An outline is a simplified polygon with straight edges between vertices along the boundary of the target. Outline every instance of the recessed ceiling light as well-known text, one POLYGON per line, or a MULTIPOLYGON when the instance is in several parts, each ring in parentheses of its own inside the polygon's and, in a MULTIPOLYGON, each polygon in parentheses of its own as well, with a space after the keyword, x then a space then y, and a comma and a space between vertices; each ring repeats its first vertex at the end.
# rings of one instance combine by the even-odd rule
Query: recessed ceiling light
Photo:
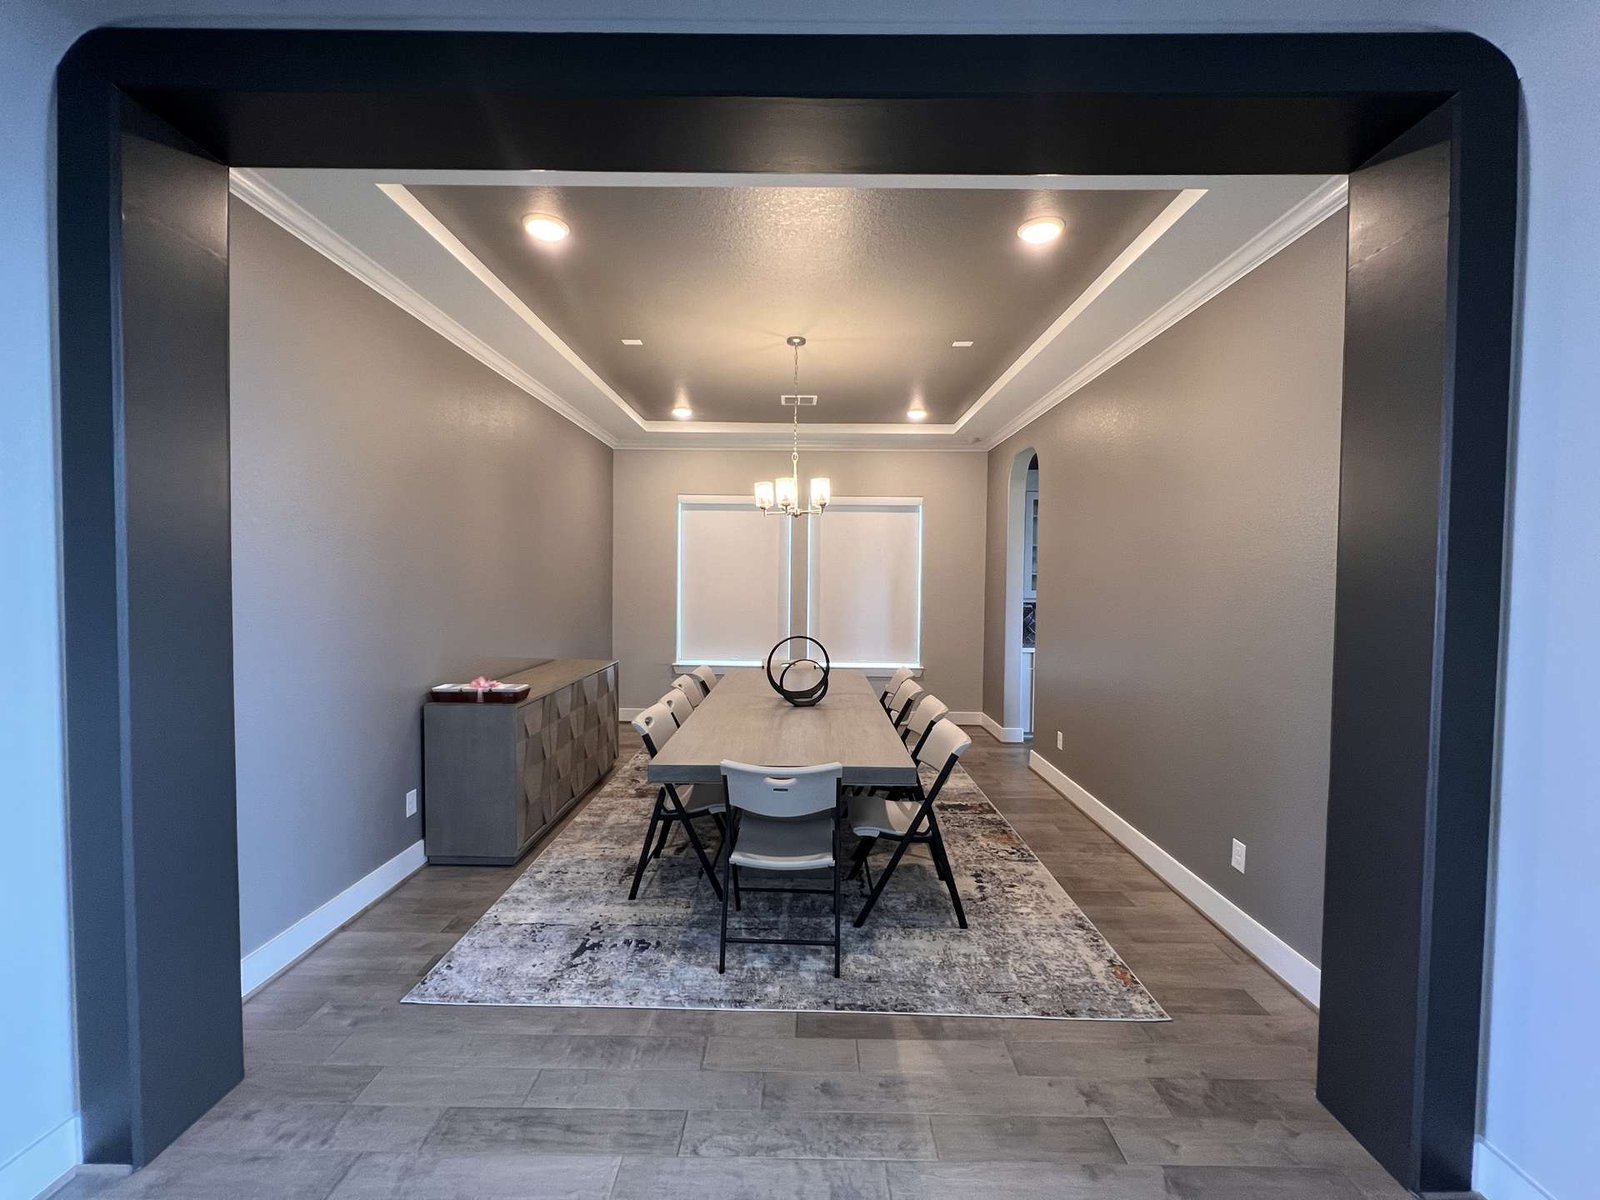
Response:
POLYGON ((628 346, 641 346, 644 344, 642 339, 632 338, 621 338, 621 344, 628 346))
POLYGON ((1017 230, 1017 237, 1030 244, 1047 244, 1060 238, 1064 232, 1064 223, 1060 218, 1052 216, 1044 216, 1031 219, 1023 223, 1017 230))
POLYGON ((952 348, 971 348, 975 343, 971 340, 956 340, 951 343, 952 348))
POLYGON ((920 422, 926 420, 928 415, 927 410, 919 404, 908 409, 907 414, 908 419, 915 422, 920 422))
POLYGON ((566 222, 552 215, 540 213, 531 213, 523 218, 523 227, 528 234, 536 240, 548 243, 556 243, 564 240, 570 235, 570 229, 566 222))
POLYGON ((693 418, 693 410, 687 402, 683 401, 679 401, 672 409, 672 416, 679 420, 687 420, 693 418))

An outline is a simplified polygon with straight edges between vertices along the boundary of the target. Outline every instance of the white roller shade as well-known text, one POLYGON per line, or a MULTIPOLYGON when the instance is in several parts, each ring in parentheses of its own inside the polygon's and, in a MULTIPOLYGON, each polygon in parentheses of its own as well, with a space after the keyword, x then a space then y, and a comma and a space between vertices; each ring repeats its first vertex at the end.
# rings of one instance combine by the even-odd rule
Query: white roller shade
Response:
POLYGON ((808 593, 808 631, 824 643, 835 665, 866 667, 921 666, 922 504, 920 498, 836 498, 823 516, 809 518, 808 593))
POLYGON ((677 605, 677 663, 720 665, 749 665, 761 662, 773 644, 788 633, 790 626, 790 518, 766 516, 746 497, 680 496, 677 605))

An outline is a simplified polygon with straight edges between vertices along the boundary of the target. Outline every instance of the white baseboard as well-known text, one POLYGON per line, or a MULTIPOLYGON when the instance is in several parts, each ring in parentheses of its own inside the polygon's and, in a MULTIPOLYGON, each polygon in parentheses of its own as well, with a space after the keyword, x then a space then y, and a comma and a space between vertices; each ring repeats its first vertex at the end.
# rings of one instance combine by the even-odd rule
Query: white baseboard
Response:
POLYGON ((1320 1005, 1320 969, 1271 931, 1036 752, 1031 751, 1029 758, 1031 768, 1259 961, 1312 1006, 1320 1005))
POLYGON ((984 719, 982 713, 971 711, 958 711, 952 710, 945 713, 945 718, 960 726, 970 726, 981 725, 984 719))
POLYGON ((347 921, 393 889, 426 863, 423 841, 420 839, 241 960, 241 994, 246 997, 312 949, 347 921))
POLYGON ((1473 1168, 1473 1189, 1487 1200, 1555 1200, 1553 1194, 1533 1180, 1526 1172, 1485 1139, 1480 1138, 1475 1141, 1473 1168))
POLYGON ((74 1113, 0 1166, 0 1198, 23 1200, 45 1196, 66 1182, 82 1159, 81 1116, 74 1113))
MULTIPOLYGON (((987 713, 974 714, 977 719, 971 723, 981 725, 989 734, 1002 743, 1020 743, 1024 741, 1026 736, 1026 730, 1020 727, 1006 727, 993 720, 987 713)), ((969 722, 962 721, 957 723, 965 724, 969 722)))

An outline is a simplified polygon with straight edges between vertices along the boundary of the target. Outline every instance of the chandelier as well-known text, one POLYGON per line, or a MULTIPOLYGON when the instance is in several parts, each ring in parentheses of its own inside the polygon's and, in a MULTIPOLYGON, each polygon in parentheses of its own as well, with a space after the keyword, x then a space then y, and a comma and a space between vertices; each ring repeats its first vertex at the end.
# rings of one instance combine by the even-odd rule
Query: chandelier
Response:
POLYGON ((780 397, 781 404, 794 408, 791 473, 774 481, 763 481, 755 483, 754 492, 756 506, 765 514, 785 515, 796 518, 823 513, 831 499, 831 483, 828 477, 811 478, 807 507, 800 507, 798 488, 799 473, 798 430, 799 407, 817 405, 817 395, 799 395, 799 351, 806 343, 806 337, 795 335, 785 339, 794 352, 793 394, 780 397))

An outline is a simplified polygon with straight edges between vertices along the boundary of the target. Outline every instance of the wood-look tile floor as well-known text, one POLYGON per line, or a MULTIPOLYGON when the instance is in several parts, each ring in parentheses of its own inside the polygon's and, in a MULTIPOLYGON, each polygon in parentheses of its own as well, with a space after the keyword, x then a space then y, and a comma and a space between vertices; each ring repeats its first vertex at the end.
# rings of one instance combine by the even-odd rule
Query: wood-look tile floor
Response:
POLYGON ((510 883, 518 869, 424 868, 245 1004, 246 1080, 149 1167, 124 1180, 76 1179, 59 1196, 161 1197, 165 1200, 591 1200, 862 1197, 866 1200, 1277 1200, 1388 1200, 1405 1196, 1319 1105, 1313 1096, 1315 1014, 1026 767, 1026 751, 976 732, 967 769, 1175 1018, 1168 1024, 1138 1024, 836 1014, 402 1006, 398 1000, 510 883))

